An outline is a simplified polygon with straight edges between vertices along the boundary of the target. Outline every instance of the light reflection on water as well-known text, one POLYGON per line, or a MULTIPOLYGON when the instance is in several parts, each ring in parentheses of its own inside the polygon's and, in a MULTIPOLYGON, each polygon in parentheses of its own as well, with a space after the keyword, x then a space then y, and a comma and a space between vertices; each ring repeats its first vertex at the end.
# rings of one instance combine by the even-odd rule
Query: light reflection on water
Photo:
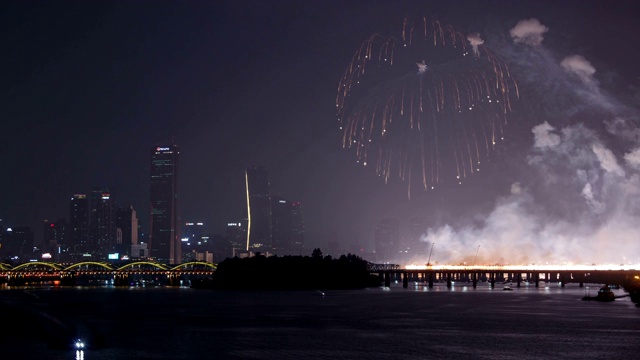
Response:
POLYGON ((26 348, 34 354, 18 358, 115 360, 137 358, 178 359, 214 357, 223 358, 297 359, 311 357, 317 359, 345 358, 379 359, 388 358, 421 359, 428 353, 434 358, 457 359, 480 358, 512 358, 527 359, 558 358, 558 354, 571 354, 576 358, 593 358, 597 356, 632 358, 628 344, 635 343, 640 334, 637 324, 640 312, 628 298, 618 299, 612 304, 579 301, 587 289, 569 284, 563 289, 559 284, 512 286, 513 291, 503 291, 501 283, 492 288, 486 283, 479 283, 475 290, 470 283, 454 282, 449 290, 444 282, 430 287, 426 283, 415 282, 406 288, 394 283, 391 287, 360 290, 322 290, 323 296, 318 296, 318 291, 260 292, 194 290, 189 288, 152 288, 131 290, 126 288, 62 289, 32 289, 24 301, 68 324, 82 324, 93 338, 104 340, 101 348, 65 350, 26 348), (516 339, 536 338, 533 344, 510 341, 516 339))

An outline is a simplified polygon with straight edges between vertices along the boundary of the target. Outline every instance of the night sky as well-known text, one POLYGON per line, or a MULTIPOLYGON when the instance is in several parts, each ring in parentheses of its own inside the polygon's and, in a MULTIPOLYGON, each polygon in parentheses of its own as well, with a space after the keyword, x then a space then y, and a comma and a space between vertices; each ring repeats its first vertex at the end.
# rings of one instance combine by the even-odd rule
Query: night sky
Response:
POLYGON ((558 262, 579 257, 581 261, 640 262, 640 208, 634 202, 640 198, 638 135, 640 91, 639 7, 634 1, 301 1, 232 1, 4 1, 0 7, 1 60, 0 113, 2 128, 2 195, 0 215, 5 226, 32 225, 39 241, 42 221, 67 217, 70 195, 88 192, 93 187, 109 187, 119 206, 133 205, 144 227, 148 226, 150 147, 175 142, 181 153, 179 208, 182 221, 204 221, 212 233, 222 233, 227 222, 245 218, 244 168, 265 165, 270 175, 272 194, 303 203, 308 249, 338 240, 344 252, 359 248, 372 252, 374 223, 385 217, 429 216, 435 229, 424 240, 473 254, 479 242, 488 252, 478 257, 504 259, 507 250, 529 253, 522 262, 557 255, 558 262), (336 118, 336 88, 355 50, 370 34, 398 34, 405 16, 421 18, 424 14, 464 33, 480 32, 486 46, 511 68, 522 93, 505 130, 505 140, 499 143, 483 171, 459 184, 444 184, 432 192, 413 191, 409 198, 406 184, 395 177, 386 185, 373 169, 357 165, 353 151, 344 150, 336 118), (536 19, 546 28, 539 43, 515 42, 510 30, 527 19, 536 19), (583 253, 575 255, 578 242, 583 253), (612 252, 597 251, 607 246, 612 252))

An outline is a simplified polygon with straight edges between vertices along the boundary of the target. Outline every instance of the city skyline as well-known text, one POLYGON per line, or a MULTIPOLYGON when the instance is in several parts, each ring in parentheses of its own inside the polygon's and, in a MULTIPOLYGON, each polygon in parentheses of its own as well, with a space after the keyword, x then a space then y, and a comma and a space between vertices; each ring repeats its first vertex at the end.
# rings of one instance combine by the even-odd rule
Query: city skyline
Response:
MULTIPOLYGON (((6 143, 0 158, 6 169, 2 187, 9 190, 0 205, 2 223, 30 227, 39 234, 43 221, 67 217, 69 197, 103 185, 125 206, 133 206, 144 229, 149 225, 148 149, 156 144, 175 143, 181 147, 180 217, 210 223, 212 234, 225 234, 227 223, 240 221, 246 214, 245 168, 264 165, 271 177, 272 192, 304 204, 306 247, 374 250, 375 226, 383 218, 396 218, 405 223, 413 218, 428 218, 433 232, 421 242, 446 244, 473 257, 479 239, 496 247, 483 244, 479 259, 491 252, 506 259, 502 249, 515 242, 534 254, 569 254, 574 240, 568 229, 576 228, 589 245, 598 249, 610 239, 637 258, 632 224, 636 218, 630 204, 636 168, 632 161, 636 144, 631 135, 637 132, 640 51, 632 46, 638 12, 632 1, 582 2, 523 1, 518 3, 461 1, 452 3, 403 1, 260 2, 248 1, 161 3, 9 2, 2 10, 2 29, 8 40, 0 99, 6 143), (442 183, 436 190, 423 192, 415 182, 409 197, 406 183, 392 173, 387 184, 373 166, 364 166, 352 149, 343 149, 344 137, 336 111, 336 91, 357 47, 374 34, 393 37, 401 32, 404 18, 420 19, 423 15, 466 34, 480 34, 474 44, 490 50, 508 67, 520 93, 510 88, 514 108, 496 132, 496 146, 477 172, 460 182, 442 183)), ((426 72, 439 67, 408 58, 409 72, 426 72)), ((600 252, 613 262, 613 253, 600 252)))

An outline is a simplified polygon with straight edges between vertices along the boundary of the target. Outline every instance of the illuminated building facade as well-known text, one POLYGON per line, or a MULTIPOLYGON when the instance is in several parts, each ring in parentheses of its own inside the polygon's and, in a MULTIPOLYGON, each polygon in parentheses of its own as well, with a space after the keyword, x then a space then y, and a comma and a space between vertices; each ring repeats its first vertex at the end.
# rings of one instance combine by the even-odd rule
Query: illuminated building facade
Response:
POLYGON ((304 241, 304 222, 302 214, 302 208, 300 202, 291 202, 279 196, 272 196, 271 200, 272 212, 272 252, 278 255, 301 255, 304 241))
POLYGON ((91 242, 89 251, 92 255, 92 259, 97 260, 103 260, 107 259, 107 255, 112 251, 116 241, 116 212, 115 203, 110 193, 108 188, 94 188, 91 192, 90 233, 91 242))
POLYGON ((151 202, 149 241, 150 257, 157 261, 170 264, 177 264, 181 262, 181 244, 179 234, 178 209, 177 205, 178 195, 178 175, 179 153, 176 145, 152 147, 151 152, 150 202, 151 202))
POLYGON ((291 204, 290 202, 279 196, 273 196, 271 199, 272 221, 272 244, 271 248, 274 253, 278 255, 288 254, 292 240, 292 227, 291 204))
POLYGON ((244 221, 232 222, 228 222, 225 233, 226 240, 223 246, 218 246, 218 252, 222 258, 227 257, 235 257, 237 251, 246 251, 247 229, 247 220, 245 219, 244 221))
POLYGON ((186 222, 184 225, 181 241, 182 262, 195 261, 202 258, 201 254, 212 252, 212 243, 209 242, 209 236, 206 235, 206 229, 203 222, 186 222))
POLYGON ((89 252, 89 243, 88 239, 89 233, 89 201, 86 194, 74 194, 70 200, 69 217, 69 238, 70 256, 73 261, 81 261, 84 254, 89 252))
POLYGON ((129 208, 117 208, 116 213, 116 242, 113 251, 119 254, 120 258, 131 258, 132 246, 138 244, 138 221, 136 212, 131 205, 129 208))
POLYGON ((202 241, 203 237, 205 237, 205 228, 204 223, 200 222, 188 222, 185 223, 183 240, 187 239, 188 242, 197 243, 202 241))
POLYGON ((292 215, 291 226, 292 234, 291 251, 290 251, 292 255, 302 255, 304 248, 305 229, 303 211, 301 202, 291 202, 291 217, 292 215))
POLYGON ((268 174, 264 168, 260 166, 256 166, 246 169, 245 173, 248 225, 245 251, 266 251, 270 249, 272 244, 272 216, 271 211, 270 188, 268 174))
POLYGON ((1 250, 2 258, 20 262, 26 262, 32 260, 39 260, 35 257, 34 250, 34 234, 30 227, 26 226, 22 226, 18 227, 5 227, 2 238, 2 248, 1 250))
POLYGON ((55 222, 51 222, 47 220, 44 220, 43 229, 43 234, 42 253, 50 255, 53 261, 58 262, 69 261, 68 257, 67 234, 67 226, 65 218, 61 218, 55 222))

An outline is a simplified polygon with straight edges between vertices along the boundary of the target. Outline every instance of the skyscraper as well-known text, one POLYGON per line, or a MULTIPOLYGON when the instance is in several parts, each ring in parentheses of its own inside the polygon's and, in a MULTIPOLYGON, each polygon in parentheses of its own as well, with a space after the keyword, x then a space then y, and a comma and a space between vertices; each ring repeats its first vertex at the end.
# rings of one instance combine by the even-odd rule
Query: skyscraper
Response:
POLYGON ((131 253, 132 245, 136 245, 138 242, 138 221, 136 213, 132 206, 125 208, 117 208, 116 213, 116 242, 113 250, 118 253, 122 259, 122 257, 130 257, 131 253))
POLYGON ((179 153, 176 144, 167 146, 159 146, 151 148, 151 157, 150 198, 151 206, 149 240, 150 256, 158 261, 171 264, 181 263, 181 246, 179 234, 178 210, 177 206, 178 194, 178 175, 179 153))
POLYGON ((70 250, 72 261, 78 261, 82 260, 84 254, 89 251, 88 245, 89 217, 89 204, 86 194, 74 194, 70 201, 69 220, 70 250))
POLYGON ((69 250, 67 242, 68 242, 67 235, 67 226, 65 218, 61 218, 55 222, 51 222, 47 220, 44 220, 43 229, 42 253, 49 253, 52 257, 53 261, 59 262, 64 261, 68 261, 69 250))
POLYGON ((246 186, 247 206, 248 224, 246 250, 264 251, 270 249, 272 242, 272 226, 271 211, 270 188, 268 174, 264 168, 260 166, 255 166, 246 169, 245 174, 246 186))
POLYGON ((272 241, 271 248, 274 253, 278 255, 290 254, 293 234, 292 227, 292 218, 291 203, 280 196, 272 196, 271 200, 272 220, 272 241))
POLYGON ((291 253, 294 255, 301 255, 303 251, 304 245, 305 230, 304 219, 301 202, 291 202, 292 226, 292 234, 291 253))
POLYGON ((182 262, 194 261, 197 257, 197 253, 209 250, 210 245, 209 241, 209 237, 205 235, 205 227, 203 222, 185 222, 181 238, 181 242, 182 262))
POLYGON ((93 259, 102 260, 106 260, 109 253, 113 251, 113 247, 116 242, 116 210, 115 203, 110 193, 108 188, 94 188, 91 192, 90 230, 89 231, 91 242, 89 251, 91 252, 93 259))
POLYGON ((302 212, 302 208, 300 202, 290 202, 279 196, 272 196, 272 249, 275 254, 282 255, 301 255, 304 239, 304 222, 302 212))
POLYGON ((30 227, 26 226, 21 226, 19 227, 7 228, 5 234, 6 242, 8 246, 11 257, 17 257, 18 260, 24 262, 37 259, 37 254, 34 254, 34 234, 30 227))
POLYGON ((232 222, 227 222, 226 235, 227 242, 224 244, 219 244, 218 248, 218 252, 221 256, 221 258, 228 257, 232 257, 236 256, 236 251, 246 251, 247 233, 247 220, 245 219, 244 221, 232 222))

